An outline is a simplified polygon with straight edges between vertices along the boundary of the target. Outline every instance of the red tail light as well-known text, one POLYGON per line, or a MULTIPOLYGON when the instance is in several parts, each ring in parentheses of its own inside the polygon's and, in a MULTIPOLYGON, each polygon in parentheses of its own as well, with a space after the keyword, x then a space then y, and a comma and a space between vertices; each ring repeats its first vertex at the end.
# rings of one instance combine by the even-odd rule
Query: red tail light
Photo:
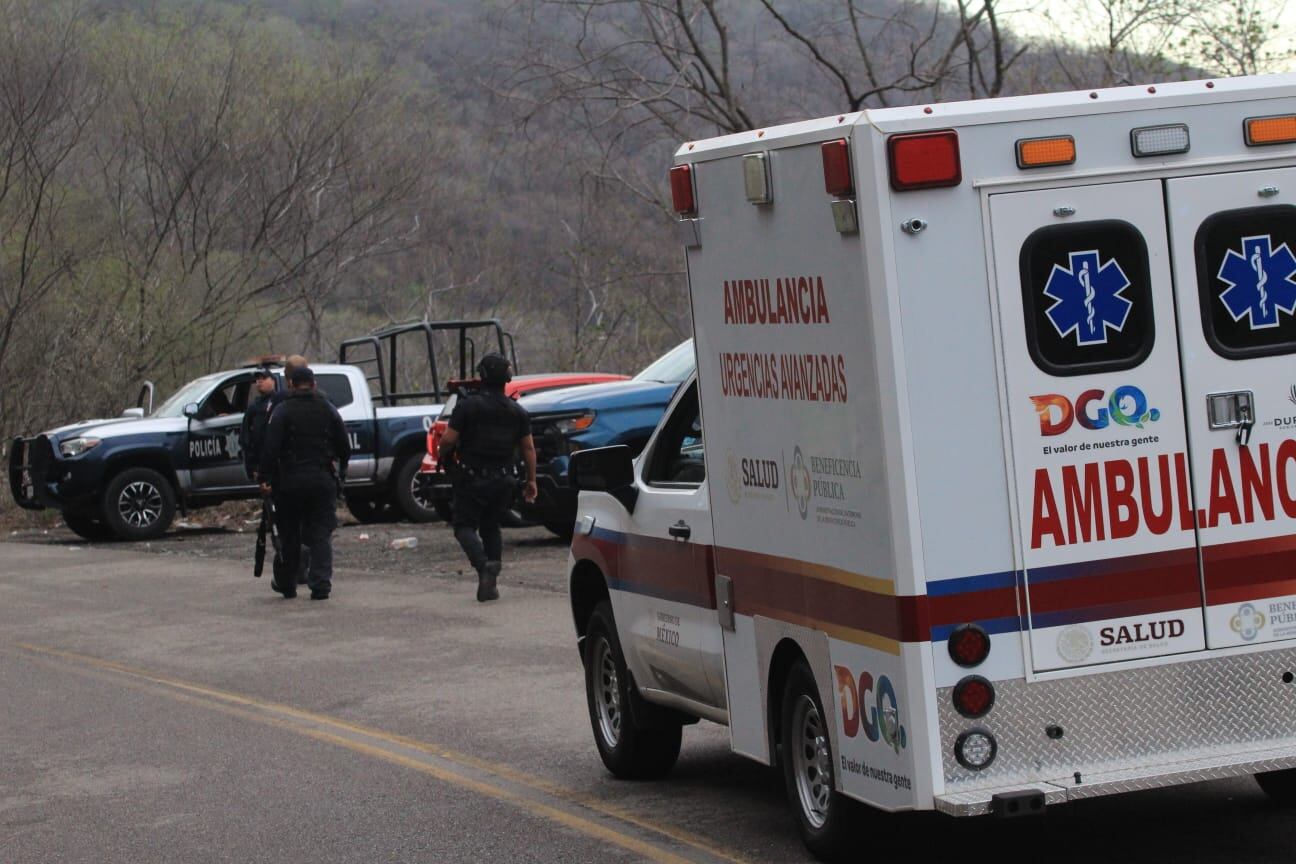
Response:
POLYGON ((830 195, 836 197, 850 196, 854 191, 850 165, 849 146, 845 138, 823 143, 821 147, 825 187, 826 192, 830 195))
POLYGON ((956 186, 961 183, 961 166, 957 133, 953 130, 944 130, 936 132, 910 133, 894 135, 888 139, 888 153, 891 186, 897 191, 906 191, 929 188, 956 186))
POLYGON ((955 709, 964 717, 975 719, 985 716, 993 707, 995 699, 995 692, 991 682, 980 676, 967 676, 955 686, 952 696, 955 709))
POLYGON ((977 666, 987 658, 991 647, 989 635, 980 626, 969 624, 955 628, 948 641, 948 649, 951 657, 957 665, 967 668, 977 666))
POLYGON ((681 216, 694 214, 697 210, 691 169, 691 165, 679 165, 670 169, 670 183, 674 210, 681 216))

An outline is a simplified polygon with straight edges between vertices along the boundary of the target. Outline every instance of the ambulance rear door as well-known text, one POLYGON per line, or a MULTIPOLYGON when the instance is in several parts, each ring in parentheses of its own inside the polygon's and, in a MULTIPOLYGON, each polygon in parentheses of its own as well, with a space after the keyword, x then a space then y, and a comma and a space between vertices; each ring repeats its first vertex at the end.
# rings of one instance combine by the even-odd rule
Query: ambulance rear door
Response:
POLYGON ((1296 356, 1296 168, 1273 168, 1168 180, 1166 197, 1178 295, 1188 425, 1207 608, 1207 643, 1212 648, 1296 638, 1296 356))
POLYGON ((1003 382, 1020 551, 1018 576, 1034 671, 1041 672, 1197 651, 1205 647, 1202 599, 1187 458, 1187 434, 1162 182, 1158 180, 1137 181, 989 195, 1003 382))

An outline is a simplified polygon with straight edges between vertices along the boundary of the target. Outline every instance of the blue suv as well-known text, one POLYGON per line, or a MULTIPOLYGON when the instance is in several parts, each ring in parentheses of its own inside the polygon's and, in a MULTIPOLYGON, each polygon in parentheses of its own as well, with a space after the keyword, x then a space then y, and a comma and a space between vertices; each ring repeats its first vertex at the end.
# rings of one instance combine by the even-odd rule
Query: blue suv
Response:
POLYGON ((579 450, 621 444, 629 445, 636 455, 646 444, 678 386, 694 372, 696 361, 691 338, 662 356, 629 380, 551 391, 522 398, 519 403, 529 411, 537 456, 538 497, 533 504, 518 504, 524 518, 541 524, 559 536, 570 536, 576 516, 577 491, 568 484, 569 455, 579 450))

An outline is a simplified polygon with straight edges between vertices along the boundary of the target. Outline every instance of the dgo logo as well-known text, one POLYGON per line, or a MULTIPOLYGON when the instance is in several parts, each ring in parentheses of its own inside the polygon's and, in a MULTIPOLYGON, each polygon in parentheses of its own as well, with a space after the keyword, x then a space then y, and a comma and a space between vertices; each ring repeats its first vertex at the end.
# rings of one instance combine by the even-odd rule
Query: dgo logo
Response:
POLYGON ((1076 422, 1086 429, 1095 430, 1106 428, 1113 422, 1118 425, 1144 428, 1144 423, 1159 421, 1160 411, 1154 408, 1149 409, 1146 395, 1136 386, 1124 385, 1115 389, 1108 398, 1103 391, 1096 389, 1084 391, 1073 403, 1065 396, 1058 394, 1047 394, 1030 397, 1039 417, 1041 434, 1045 436, 1059 435, 1067 431, 1076 422), (1105 407, 1091 407, 1095 402, 1101 404, 1105 401, 1105 407))
POLYGON ((900 721, 898 703, 895 689, 888 677, 882 676, 875 682, 871 673, 865 672, 860 674, 857 681, 852 670, 842 666, 834 666, 844 733, 847 738, 855 738, 862 731, 868 740, 874 742, 881 740, 898 753, 907 746, 907 735, 900 721))

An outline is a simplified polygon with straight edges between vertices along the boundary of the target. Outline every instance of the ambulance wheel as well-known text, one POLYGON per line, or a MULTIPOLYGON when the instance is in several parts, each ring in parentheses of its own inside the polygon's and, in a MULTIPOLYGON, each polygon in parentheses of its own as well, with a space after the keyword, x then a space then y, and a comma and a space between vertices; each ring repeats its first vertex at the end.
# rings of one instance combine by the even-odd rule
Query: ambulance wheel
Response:
POLYGON ((825 712, 811 669, 802 659, 790 670, 784 689, 781 707, 781 758, 788 800, 794 811, 803 842, 816 857, 832 861, 846 852, 850 820, 859 816, 860 807, 834 790, 834 762, 828 716, 825 712))
POLYGON ((1296 806, 1296 769, 1287 769, 1254 775, 1255 781, 1271 800, 1282 806, 1289 807, 1296 806))
POLYGON ((410 521, 421 523, 435 521, 438 517, 435 507, 434 492, 435 475, 419 471, 423 461, 423 451, 415 451, 408 455, 400 465, 395 476, 393 490, 396 501, 401 511, 410 521))
POLYGON ((78 536, 86 540, 96 542, 114 540, 115 536, 112 530, 104 522, 89 514, 64 511, 62 515, 65 525, 78 536))
POLYGON ((142 540, 159 538, 170 526, 176 511, 176 498, 170 482, 158 472, 148 468, 137 467, 124 470, 112 478, 104 491, 102 509, 106 524, 116 536, 128 540, 142 540))
POLYGON ((658 779, 669 773, 678 759, 682 737, 682 726, 675 723, 652 729, 637 728, 628 709, 631 701, 630 681, 617 635, 610 605, 605 601, 598 604, 589 619, 585 641, 585 663, 587 700, 593 733, 603 763, 614 776, 623 779, 658 779))

